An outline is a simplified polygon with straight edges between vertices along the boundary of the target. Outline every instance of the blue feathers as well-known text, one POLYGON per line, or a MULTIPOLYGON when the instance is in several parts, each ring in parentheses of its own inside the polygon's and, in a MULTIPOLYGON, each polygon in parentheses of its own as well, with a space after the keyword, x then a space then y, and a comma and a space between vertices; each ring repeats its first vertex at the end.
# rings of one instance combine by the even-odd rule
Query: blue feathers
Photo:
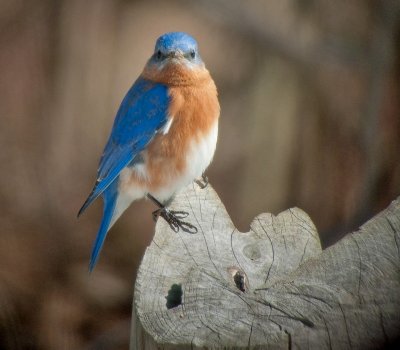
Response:
POLYGON ((118 177, 121 171, 127 166, 135 163, 135 158, 140 158, 140 153, 154 137, 158 130, 164 126, 167 120, 169 100, 168 91, 165 85, 150 82, 140 77, 131 88, 123 100, 116 116, 112 130, 99 164, 97 181, 92 191, 79 211, 78 216, 99 196, 103 195, 104 205, 104 213, 98 234, 93 249, 89 269, 92 270, 96 262, 111 222, 118 196, 118 177))
POLYGON ((92 250, 89 266, 89 272, 93 272, 92 271, 96 263, 108 231, 114 211, 118 195, 118 180, 115 180, 103 193, 103 199, 104 203, 103 210, 103 215, 101 224, 95 241, 92 250))
POLYGON ((156 43, 155 47, 155 51, 159 50, 164 51, 180 50, 184 52, 187 51, 193 50, 197 51, 198 46, 196 41, 193 37, 186 33, 182 32, 171 32, 163 35, 159 37, 156 43))
POLYGON ((156 43, 154 53, 149 62, 157 67, 159 67, 161 63, 164 64, 168 58, 175 57, 178 52, 184 56, 186 60, 180 62, 189 65, 195 65, 199 66, 203 65, 202 59, 199 54, 198 47, 196 40, 188 34, 181 32, 171 32, 163 35, 159 37, 156 43))
POLYGON ((165 125, 167 118, 169 100, 167 87, 161 84, 156 84, 142 79, 138 79, 128 92, 123 100, 119 109, 108 141, 102 155, 98 170, 98 177, 95 186, 82 207, 79 211, 78 216, 80 216, 85 210, 117 177, 123 168, 134 162, 134 158, 140 153, 151 140, 159 129, 165 125))

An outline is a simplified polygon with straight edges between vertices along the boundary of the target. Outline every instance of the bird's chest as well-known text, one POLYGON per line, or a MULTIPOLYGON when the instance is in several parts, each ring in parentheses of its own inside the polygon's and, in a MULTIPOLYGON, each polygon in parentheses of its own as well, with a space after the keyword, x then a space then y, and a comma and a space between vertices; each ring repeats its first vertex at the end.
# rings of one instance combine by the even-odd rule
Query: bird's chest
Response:
MULTIPOLYGON (((175 192, 187 185, 197 178, 199 178, 211 162, 215 151, 217 139, 218 127, 218 123, 216 122, 208 133, 195 138, 188 139, 183 146, 180 140, 171 149, 165 152, 160 151, 154 154, 148 153, 146 165, 148 190, 161 201, 166 200, 172 196, 175 192)), ((175 143, 172 139, 170 143, 175 143)))
POLYGON ((187 173, 193 176, 199 176, 210 163, 212 159, 216 147, 218 128, 218 124, 216 120, 210 127, 208 131, 199 131, 195 124, 188 125, 186 122, 179 120, 173 120, 171 127, 167 134, 163 134, 157 135, 147 151, 145 157, 145 161, 150 175, 155 179, 158 174, 163 174, 164 178, 172 177, 187 173))
POLYGON ((183 186, 202 174, 212 160, 216 147, 218 128, 219 105, 216 96, 205 93, 184 93, 171 91, 172 100, 170 110, 170 122, 163 131, 157 134, 149 146, 144 157, 148 174, 149 184, 154 187, 168 184, 174 187, 183 186))

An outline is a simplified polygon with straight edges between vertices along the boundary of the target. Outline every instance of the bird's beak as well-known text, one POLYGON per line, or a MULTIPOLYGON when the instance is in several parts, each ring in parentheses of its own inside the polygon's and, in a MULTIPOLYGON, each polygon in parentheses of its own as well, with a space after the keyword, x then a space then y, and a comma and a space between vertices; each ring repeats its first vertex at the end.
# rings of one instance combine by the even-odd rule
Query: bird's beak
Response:
POLYGON ((184 58, 184 56, 182 52, 178 50, 176 51, 172 51, 168 53, 167 57, 171 59, 180 59, 184 58))

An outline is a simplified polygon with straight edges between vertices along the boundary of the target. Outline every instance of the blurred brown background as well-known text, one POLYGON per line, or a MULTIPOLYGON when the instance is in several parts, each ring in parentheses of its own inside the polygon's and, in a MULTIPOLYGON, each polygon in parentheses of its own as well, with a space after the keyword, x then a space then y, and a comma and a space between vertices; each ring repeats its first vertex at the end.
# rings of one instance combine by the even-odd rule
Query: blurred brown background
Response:
POLYGON ((89 276, 87 270, 89 254, 101 217, 101 203, 97 203, 77 222, 76 213, 89 192, 95 178, 97 164, 121 99, 140 72, 153 49, 156 38, 166 31, 187 31, 198 39, 202 55, 218 86, 222 110, 218 148, 208 176, 238 227, 244 232, 254 216, 262 212, 278 213, 289 207, 297 206, 307 211, 315 223, 326 246, 389 204, 400 192, 400 1, 329 0, 265 1, 133 1, 123 0, 57 1, 43 0, 31 1, 1 0, 0 5, 0 157, 2 170, 0 178, 0 349, 127 349, 134 275, 145 247, 151 240, 154 227, 151 217, 152 205, 143 201, 134 204, 111 230, 95 272, 89 276))

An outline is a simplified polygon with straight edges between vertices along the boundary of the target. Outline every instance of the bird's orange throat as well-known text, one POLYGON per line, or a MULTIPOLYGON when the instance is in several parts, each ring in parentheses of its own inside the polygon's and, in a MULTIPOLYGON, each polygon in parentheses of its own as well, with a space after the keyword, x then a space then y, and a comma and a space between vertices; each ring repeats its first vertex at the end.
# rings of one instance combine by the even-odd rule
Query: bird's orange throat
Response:
POLYGON ((151 81, 164 84, 168 86, 181 86, 179 87, 188 86, 199 86, 208 80, 212 80, 210 75, 208 71, 204 66, 200 66, 195 68, 191 68, 187 66, 183 63, 175 62, 170 62, 165 65, 162 69, 157 69, 159 68, 147 64, 142 74, 142 77, 151 81))

